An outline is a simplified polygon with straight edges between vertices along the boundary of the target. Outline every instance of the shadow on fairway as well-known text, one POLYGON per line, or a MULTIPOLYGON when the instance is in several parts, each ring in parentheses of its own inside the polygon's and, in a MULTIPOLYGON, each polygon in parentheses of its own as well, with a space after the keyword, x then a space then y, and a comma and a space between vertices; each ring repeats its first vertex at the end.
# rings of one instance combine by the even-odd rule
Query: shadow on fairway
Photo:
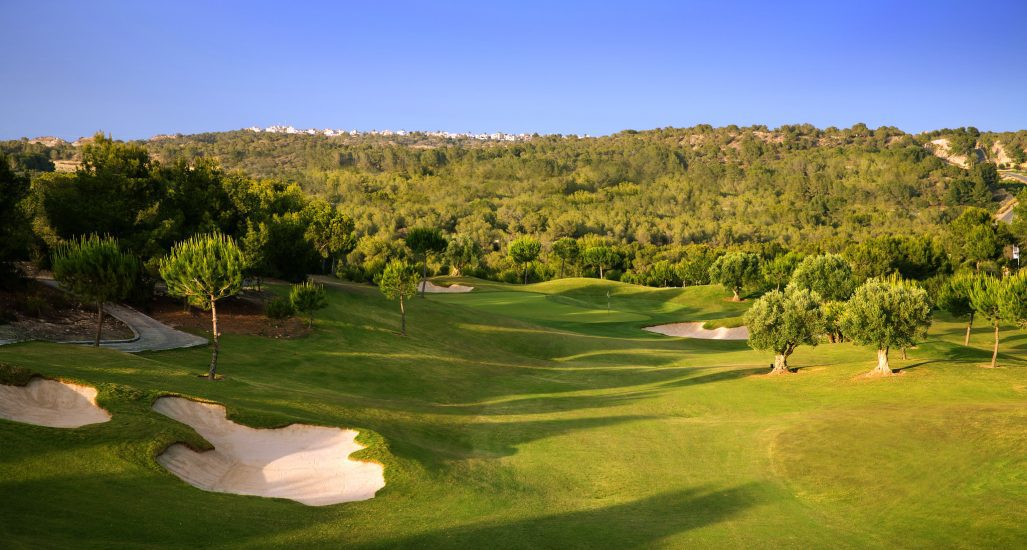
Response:
POLYGON ((385 540, 365 547, 435 548, 628 548, 649 545, 666 537, 725 521, 746 509, 762 503, 755 482, 724 490, 714 490, 704 487, 667 493, 620 505, 518 520, 513 522, 486 522, 425 533, 405 538, 385 540))

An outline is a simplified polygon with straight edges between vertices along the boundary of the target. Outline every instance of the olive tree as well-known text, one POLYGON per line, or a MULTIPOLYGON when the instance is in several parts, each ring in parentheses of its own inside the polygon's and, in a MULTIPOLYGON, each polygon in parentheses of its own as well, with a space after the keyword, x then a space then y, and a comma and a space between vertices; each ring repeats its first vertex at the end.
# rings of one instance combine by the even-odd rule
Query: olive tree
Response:
POLYGON ((1005 315, 1011 308, 1007 305, 1003 307, 1007 299, 1005 282, 988 274, 976 277, 970 290, 969 296, 971 305, 976 314, 991 322, 994 334, 992 359, 990 366, 993 368, 997 366, 997 358, 1000 341, 1000 324, 1005 319, 1005 315))
POLYGON ((972 273, 962 273, 951 278, 943 285, 938 294, 936 305, 941 309, 946 311, 955 317, 968 317, 964 341, 965 346, 969 344, 975 313, 970 297, 971 291, 976 283, 978 276, 972 273))
POLYGON ((215 380, 219 348, 219 334, 216 303, 223 298, 237 294, 241 289, 243 281, 243 270, 246 264, 242 251, 231 237, 216 232, 208 234, 197 235, 176 244, 168 255, 159 262, 159 271, 167 286, 169 294, 184 298, 192 305, 211 312, 212 334, 212 354, 208 374, 210 380, 215 380))
POLYGON ((789 288, 784 291, 774 290, 757 299, 743 317, 749 332, 749 346, 757 350, 773 351, 775 355, 773 371, 769 374, 785 374, 789 372, 787 362, 789 356, 801 345, 817 346, 820 335, 825 331, 824 315, 821 309, 819 295, 806 289, 789 288))
POLYGON ((552 248, 554 255, 561 260, 560 271, 560 278, 564 277, 565 266, 569 262, 573 264, 578 258, 580 253, 580 249, 576 240, 568 237, 564 237, 553 243, 552 248))
POLYGON ((818 293, 825 301, 843 301, 849 298, 853 290, 853 272, 851 266, 842 256, 833 254, 806 257, 799 263, 793 273, 790 284, 798 288, 804 288, 818 293))
POLYGON ((378 277, 377 283, 381 292, 390 300, 398 300, 401 314, 401 334, 406 336, 405 321, 405 300, 416 295, 417 291, 417 276, 415 268, 401 260, 392 260, 385 267, 383 271, 378 277))
POLYGON ((762 269, 765 281, 776 290, 780 290, 788 284, 796 268, 803 258, 801 254, 794 252, 788 252, 788 253, 776 256, 774 259, 764 265, 762 269))
POLYGON ((425 296, 427 273, 427 263, 430 255, 440 253, 446 251, 448 244, 440 229, 436 228, 422 227, 411 229, 404 240, 413 253, 421 258, 422 264, 421 293, 422 297, 425 296))
POLYGON ((527 284, 527 265, 538 258, 541 251, 541 242, 537 239, 531 236, 521 236, 510 243, 508 249, 509 257, 522 266, 524 284, 527 284))
POLYGON ((757 255, 745 252, 732 252, 718 258, 711 266, 709 270, 711 280, 721 284, 733 292, 732 301, 741 301, 740 292, 742 288, 757 280, 760 273, 760 261, 757 255))
POLYGON ((869 375, 891 375, 888 351, 893 347, 911 347, 926 334, 931 322, 931 305, 926 291, 917 286, 900 282, 871 279, 858 288, 847 303, 841 318, 841 327, 847 337, 858 344, 876 346, 878 358, 877 366, 869 375))
POLYGON ((311 281, 307 281, 297 285, 293 285, 290 291, 289 301, 295 310, 308 316, 308 328, 312 326, 315 311, 327 307, 328 302, 326 293, 322 285, 315 284, 311 281))
POLYGON ((94 345, 99 346, 101 339, 104 314, 103 305, 107 301, 124 299, 132 289, 139 269, 139 263, 135 257, 121 251, 117 242, 114 238, 91 235, 58 245, 53 253, 52 260, 54 277, 67 290, 84 301, 95 304, 97 311, 97 321, 94 345))

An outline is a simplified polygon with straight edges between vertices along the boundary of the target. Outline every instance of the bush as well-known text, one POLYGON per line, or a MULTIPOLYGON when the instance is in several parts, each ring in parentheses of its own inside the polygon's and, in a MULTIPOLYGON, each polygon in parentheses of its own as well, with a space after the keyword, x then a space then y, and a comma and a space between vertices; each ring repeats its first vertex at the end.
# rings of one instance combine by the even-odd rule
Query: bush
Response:
POLYGON ((294 315, 295 311, 291 303, 287 298, 280 297, 273 298, 265 304, 265 314, 269 319, 280 320, 288 318, 294 315))

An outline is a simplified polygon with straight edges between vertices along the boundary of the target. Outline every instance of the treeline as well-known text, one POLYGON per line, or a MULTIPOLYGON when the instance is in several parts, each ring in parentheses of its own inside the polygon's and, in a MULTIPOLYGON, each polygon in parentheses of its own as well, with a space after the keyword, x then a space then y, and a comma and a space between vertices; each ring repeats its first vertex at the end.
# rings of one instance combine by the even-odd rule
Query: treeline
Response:
MULTIPOLYGON (((145 261, 164 255, 173 243, 195 234, 217 231, 236 238, 247 252, 249 274, 297 279, 311 270, 335 270, 349 279, 373 282, 393 258, 408 258, 433 274, 463 274, 512 282, 541 280, 570 275, 594 276, 653 286, 707 284, 715 260, 731 251, 756 254, 768 288, 780 286, 774 275, 807 255, 841 253, 863 279, 894 273, 924 282, 967 265, 996 273, 1009 264, 1008 245, 1024 241, 1024 224, 996 225, 988 212, 1001 185, 994 163, 979 163, 967 170, 950 165, 926 151, 923 144, 935 135, 911 136, 893 128, 820 129, 799 124, 771 130, 760 126, 629 131, 601 138, 544 136, 508 145, 414 135, 393 138, 296 136, 238 131, 123 143, 98 135, 72 152, 82 163, 74 173, 51 172, 39 157, 66 159, 70 144, 50 146, 19 141, 0 144, 10 157, 4 164, 14 179, 33 180, 22 209, 26 220, 9 256, 32 256, 44 264, 49 250, 59 242, 90 233, 110 234, 145 261), (437 231, 444 245, 425 254, 405 242, 416 227, 437 231), (511 254, 511 245, 522 236, 538 241, 538 255, 511 254)), ((961 129, 939 133, 954 141, 968 134, 979 142, 989 136, 961 129)))
POLYGON ((626 132, 600 138, 545 136, 510 144, 489 144, 421 138, 415 135, 390 139, 379 136, 337 138, 258 133, 244 131, 195 135, 149 142, 148 146, 161 158, 219 157, 225 165, 268 177, 284 177, 342 207, 355 220, 358 234, 395 239, 411 226, 428 225, 474 239, 482 247, 530 233, 550 242, 562 237, 602 236, 621 244, 682 245, 701 242, 718 246, 774 242, 789 248, 805 247, 838 252, 850 242, 895 233, 925 233, 945 225, 965 206, 991 208, 1000 184, 994 166, 986 162, 970 172, 950 165, 925 150, 926 136, 911 136, 893 128, 818 129, 806 124, 775 129, 699 126, 695 128, 626 132))
POLYGON ((4 212, 2 261, 28 257, 47 268, 54 250, 63 244, 88 235, 112 236, 143 265, 136 289, 144 295, 150 293, 157 276, 157 261, 168 253, 173 244, 198 234, 217 232, 233 237, 240 243, 246 258, 245 271, 252 277, 272 276, 295 280, 324 267, 339 252, 353 247, 353 222, 324 200, 309 197, 296 185, 277 180, 252 178, 239 171, 224 171, 215 159, 178 160, 162 163, 152 158, 148 150, 140 144, 114 141, 100 134, 79 150, 81 164, 74 173, 29 171, 5 155, 0 155, 0 182, 4 212))

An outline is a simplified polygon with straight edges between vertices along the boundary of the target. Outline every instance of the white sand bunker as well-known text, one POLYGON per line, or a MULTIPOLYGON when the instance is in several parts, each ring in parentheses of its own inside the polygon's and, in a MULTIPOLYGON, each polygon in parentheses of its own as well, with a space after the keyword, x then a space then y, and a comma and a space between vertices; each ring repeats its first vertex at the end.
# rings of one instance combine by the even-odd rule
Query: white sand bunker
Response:
POLYGON ((418 285, 418 291, 423 291, 427 293, 463 293, 472 291, 474 287, 466 286, 458 284, 453 284, 447 287, 445 286, 439 286, 434 284, 430 281, 424 281, 418 285))
POLYGON ((106 422, 111 419, 111 415, 96 403, 97 390, 91 387, 40 378, 32 378, 26 386, 0 385, 0 417, 19 422, 55 428, 75 428, 87 425, 106 422))
POLYGON ((174 397, 161 397, 153 406, 153 410, 190 426, 215 447, 213 451, 195 452, 183 444, 173 444, 157 457, 158 462, 177 476, 193 486, 209 491, 289 499, 311 506, 318 506, 371 499, 385 484, 382 465, 352 460, 347 456, 365 447, 355 442, 357 431, 307 425, 292 425, 277 429, 256 429, 240 425, 228 420, 223 406, 174 397))
POLYGON ((676 323, 646 327, 643 330, 669 336, 682 337, 701 339, 724 340, 747 340, 749 336, 748 328, 744 326, 732 328, 721 327, 714 329, 707 329, 703 328, 704 322, 690 322, 676 323))

